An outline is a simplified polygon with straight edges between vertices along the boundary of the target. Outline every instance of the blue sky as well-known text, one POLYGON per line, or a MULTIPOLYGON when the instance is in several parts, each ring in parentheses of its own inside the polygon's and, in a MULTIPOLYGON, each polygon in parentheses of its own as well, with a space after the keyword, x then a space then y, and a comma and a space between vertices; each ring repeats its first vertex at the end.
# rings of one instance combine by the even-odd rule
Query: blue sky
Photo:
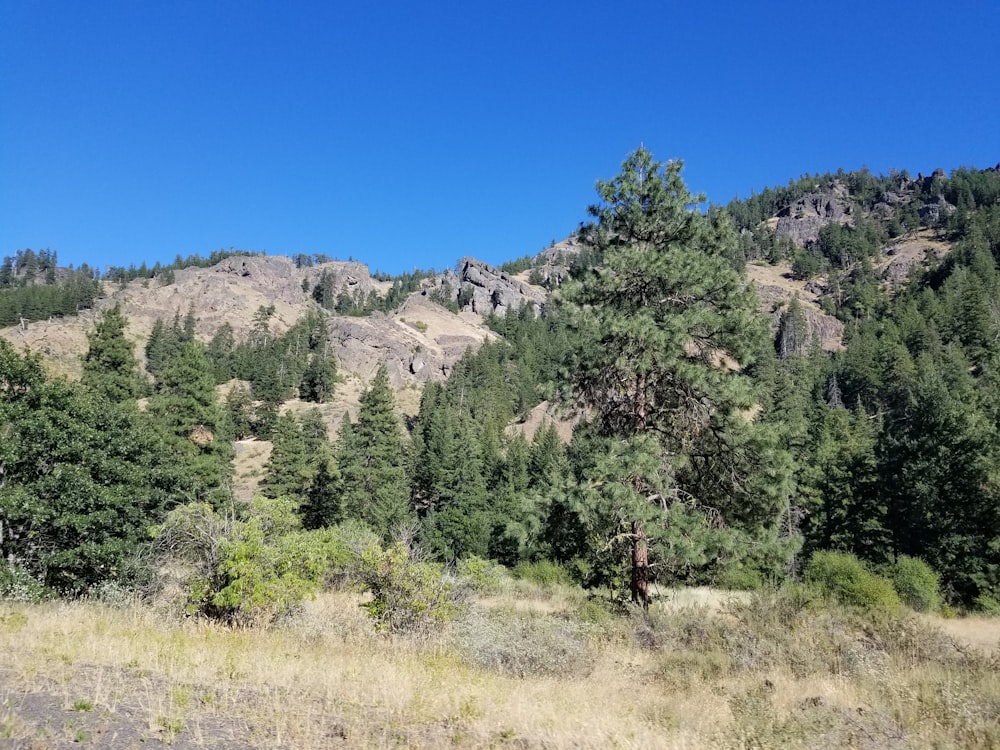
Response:
POLYGON ((574 230, 595 198, 594 181, 612 177, 628 152, 643 143, 660 159, 683 158, 688 185, 718 203, 804 174, 867 166, 876 173, 993 166, 1000 158, 1000 3, 903 0, 826 3, 755 2, 290 2, 60 2, 0 0, 0 256, 26 248, 55 250, 61 262, 105 267, 229 248, 353 257, 385 271, 448 267, 465 254, 496 263, 534 252, 574 230))

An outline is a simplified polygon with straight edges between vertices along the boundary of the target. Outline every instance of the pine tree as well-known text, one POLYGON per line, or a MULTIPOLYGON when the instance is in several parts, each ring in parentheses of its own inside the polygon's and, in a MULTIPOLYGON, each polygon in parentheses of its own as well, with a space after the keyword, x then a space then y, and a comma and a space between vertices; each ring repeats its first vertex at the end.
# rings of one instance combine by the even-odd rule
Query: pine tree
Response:
POLYGON ((232 447, 224 437, 223 415, 216 401, 214 376, 203 345, 196 341, 190 341, 180 345, 179 349, 166 365, 158 381, 156 393, 150 398, 149 410, 175 447, 176 456, 186 467, 191 485, 190 492, 194 497, 221 504, 229 498, 228 482, 231 472, 232 447))
POLYGON ((316 459, 316 469, 306 493, 306 499, 299 511, 306 529, 315 529, 333 525, 344 519, 341 499, 342 485, 341 476, 328 447, 322 447, 316 459))
POLYGON ((299 418, 300 425, 308 457, 319 457, 320 451, 329 447, 329 442, 326 424, 319 409, 315 407, 304 411, 299 418))
POLYGON ((322 352, 314 352, 310 357, 299 386, 300 397, 304 400, 319 403, 324 403, 330 400, 333 396, 337 378, 336 360, 322 352))
POLYGON ((689 193, 681 178, 679 161, 661 165, 643 148, 626 159, 620 176, 596 186, 603 202, 589 210, 598 221, 583 233, 604 257, 604 265, 577 282, 563 286, 563 305, 577 345, 568 367, 574 402, 592 413, 596 429, 607 441, 581 493, 595 516, 613 525, 602 533, 631 541, 633 601, 648 604, 648 541, 669 571, 679 576, 737 556, 740 551, 725 538, 743 532, 759 544, 774 540, 788 500, 787 461, 766 431, 758 428, 745 416, 757 401, 751 382, 740 370, 751 362, 765 335, 753 292, 731 263, 736 237, 722 216, 707 217, 693 207, 704 200, 689 193), (718 530, 685 555, 678 552, 689 529, 718 530))
POLYGON ((353 425, 346 417, 342 427, 338 446, 337 463, 342 479, 341 501, 345 518, 360 519, 385 538, 389 538, 399 527, 412 519, 408 501, 409 495, 406 468, 406 449, 385 365, 380 365, 369 388, 362 394, 357 423, 353 425))
POLYGON ((302 431, 293 414, 287 412, 278 417, 272 440, 273 445, 272 452, 265 466, 265 475, 259 485, 258 491, 266 497, 274 498, 283 497, 294 499, 301 502, 304 498, 311 481, 313 472, 310 466, 309 455, 302 431))
POLYGON ((83 359, 83 370, 81 382, 94 393, 99 394, 116 403, 137 398, 142 388, 138 377, 137 365, 132 346, 125 336, 126 320, 117 304, 105 312, 93 331, 88 335, 89 347, 83 359))

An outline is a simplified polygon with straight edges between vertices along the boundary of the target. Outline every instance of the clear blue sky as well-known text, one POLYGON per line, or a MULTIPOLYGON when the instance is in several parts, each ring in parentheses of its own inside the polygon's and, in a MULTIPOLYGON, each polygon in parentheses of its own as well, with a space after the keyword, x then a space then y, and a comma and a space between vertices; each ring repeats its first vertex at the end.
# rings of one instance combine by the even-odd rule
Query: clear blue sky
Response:
POLYGON ((836 3, 742 2, 338 2, 0 0, 0 256, 25 248, 55 250, 61 263, 129 264, 233 247, 277 254, 325 253, 394 272, 420 267, 448 267, 467 253, 494 263, 535 252, 576 228, 595 197, 594 181, 613 176, 627 153, 643 142, 659 159, 682 158, 689 187, 720 203, 803 174, 867 166, 874 172, 995 165, 1000 159, 1000 5, 990 0, 847 0, 836 3))

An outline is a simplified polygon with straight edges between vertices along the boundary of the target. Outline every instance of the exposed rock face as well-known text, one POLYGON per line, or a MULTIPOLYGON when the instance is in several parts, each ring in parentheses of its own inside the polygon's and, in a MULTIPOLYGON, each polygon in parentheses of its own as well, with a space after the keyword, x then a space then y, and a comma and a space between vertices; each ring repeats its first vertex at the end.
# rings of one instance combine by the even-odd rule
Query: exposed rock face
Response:
POLYGON ((517 310, 524 302, 533 302, 538 308, 545 303, 545 295, 536 289, 506 273, 480 261, 466 257, 461 262, 460 284, 470 286, 469 301, 465 308, 480 315, 486 315, 492 312, 502 315, 507 310, 517 310))
POLYGON ((919 210, 919 215, 922 222, 926 224, 935 224, 953 214, 958 208, 947 201, 944 196, 939 194, 923 205, 919 210))
POLYGON ((777 235, 788 237, 799 247, 804 248, 818 241, 820 228, 832 223, 850 224, 853 222, 852 205, 847 195, 846 188, 837 182, 830 190, 808 194, 780 212, 775 230, 777 235))
POLYGON ((363 318, 333 317, 329 321, 331 349, 337 359, 340 371, 347 375, 355 375, 363 382, 369 382, 381 362, 385 363, 392 385, 398 389, 410 384, 443 379, 470 346, 477 346, 494 335, 483 326, 480 317, 471 313, 453 314, 419 294, 415 294, 391 315, 376 313, 363 318))
POLYGON ((574 260, 585 248, 576 235, 571 235, 570 237, 547 248, 537 255, 535 260, 539 262, 538 272, 549 289, 555 289, 570 277, 570 267, 574 260))
MULTIPOLYGON (((836 351, 842 348, 844 325, 839 319, 825 313, 813 302, 800 299, 800 304, 805 322, 807 341, 817 341, 825 351, 836 351)), ((756 288, 761 301, 762 310, 770 316, 772 335, 776 332, 782 315, 788 304, 795 295, 790 295, 788 290, 777 286, 757 285, 756 288)))

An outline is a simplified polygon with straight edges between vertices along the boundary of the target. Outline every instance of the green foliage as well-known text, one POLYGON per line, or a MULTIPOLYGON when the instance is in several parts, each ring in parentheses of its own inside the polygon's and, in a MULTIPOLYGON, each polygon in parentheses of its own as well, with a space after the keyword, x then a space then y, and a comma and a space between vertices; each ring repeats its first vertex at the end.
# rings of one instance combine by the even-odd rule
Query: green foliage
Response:
POLYGON ((374 272, 373 277, 379 281, 393 281, 392 285, 384 297, 373 293, 349 292, 346 287, 337 288, 338 277, 334 271, 324 268, 318 281, 312 290, 313 299, 325 309, 333 311, 341 315, 364 316, 376 311, 386 312, 396 309, 411 294, 419 290, 423 281, 434 276, 435 272, 431 270, 416 270, 395 276, 374 272))
POLYGON ((257 497, 238 516, 233 513, 222 516, 205 503, 186 504, 172 511, 163 523, 152 531, 162 555, 188 563, 189 571, 183 582, 187 593, 187 608, 210 617, 241 625, 266 625, 289 612, 305 598, 317 590, 331 575, 348 567, 354 559, 346 538, 335 529, 303 532, 299 527, 296 503, 284 498, 273 499, 257 497))
POLYGON ((499 593, 505 573, 504 567, 490 560, 475 556, 460 559, 456 565, 456 574, 477 593, 486 595, 499 593))
POLYGON ((300 502, 304 499, 314 473, 303 434, 298 422, 292 413, 287 412, 278 418, 272 439, 273 445, 271 454, 264 468, 265 474, 259 485, 258 491, 263 495, 270 498, 286 497, 300 502))
POLYGON ((164 364, 157 380, 156 391, 149 400, 149 411, 172 446, 176 463, 184 469, 190 479, 186 486, 194 498, 207 500, 217 506, 225 503, 229 495, 228 484, 232 469, 233 449, 223 433, 225 422, 223 412, 217 403, 213 373, 203 345, 192 339, 183 342, 164 364))
POLYGON ((535 263, 535 256, 526 255, 515 260, 505 262, 500 266, 500 270, 506 273, 514 275, 518 274, 533 267, 535 263))
POLYGON ((515 578, 527 581, 543 587, 549 588, 562 585, 573 585, 574 581, 568 571, 562 566, 550 560, 541 560, 534 562, 524 562, 517 565, 512 572, 515 578))
MULTIPOLYGON (((573 403, 590 411, 596 440, 574 494, 591 538, 601 539, 613 553, 603 558, 622 557, 649 536, 653 564, 675 576, 689 576, 754 547, 774 565, 794 544, 790 535, 782 540, 777 527, 788 506, 790 465, 774 431, 739 415, 757 402, 752 383, 742 371, 763 347, 764 329, 753 291, 735 269, 736 238, 725 216, 715 211, 706 216, 692 207, 704 199, 690 194, 680 176, 681 163, 659 164, 642 148, 629 156, 618 176, 597 186, 602 202, 589 211, 599 221, 582 232, 585 241, 600 248, 604 263, 581 281, 563 285, 561 299, 575 346, 567 363, 573 403), (728 367, 719 356, 723 353, 738 364, 728 367)), ((617 575, 593 548, 593 570, 606 566, 605 579, 617 575)))
POLYGON ((890 581, 873 573, 855 556, 847 553, 825 551, 814 553, 805 570, 805 581, 846 606, 854 607, 866 613, 877 613, 898 614, 902 605, 899 596, 890 581))
POLYGON ((386 539, 412 519, 407 482, 407 455, 400 422, 385 366, 381 365, 368 389, 362 394, 357 423, 353 425, 347 417, 343 422, 337 448, 336 463, 340 473, 340 503, 345 518, 362 521, 386 539))
POLYGON ((332 399, 337 379, 337 370, 334 358, 321 352, 316 352, 310 356, 308 364, 304 370, 299 388, 299 395, 303 400, 318 403, 324 403, 332 399))
POLYGON ((461 612, 460 603, 456 600, 454 583, 445 575, 443 567, 435 563, 415 560, 407 543, 398 542, 384 549, 375 545, 367 547, 361 554, 354 575, 359 589, 372 595, 371 600, 361 604, 377 629, 392 632, 411 632, 424 630, 452 620, 461 612))
POLYGON ((306 498, 300 509, 304 527, 314 529, 333 525, 343 520, 343 512, 341 500, 341 475, 327 447, 323 446, 316 458, 316 468, 306 492, 306 498))
POLYGON ((0 558, 32 575, 43 585, 63 594, 79 594, 106 579, 128 583, 140 572, 133 563, 141 553, 146 526, 159 520, 167 509, 190 485, 177 461, 163 462, 168 449, 146 415, 139 413, 134 402, 114 404, 63 381, 46 381, 36 357, 20 358, 6 341, 0 341, 0 465, 5 469, 0 487, 0 558))
POLYGON ((133 263, 127 267, 121 266, 109 266, 104 276, 107 280, 117 282, 122 285, 132 280, 139 278, 151 279, 160 278, 165 285, 173 283, 175 271, 190 267, 206 268, 213 266, 230 257, 252 257, 264 254, 250 251, 229 249, 219 249, 210 253, 208 257, 203 257, 198 254, 192 254, 185 258, 177 254, 174 262, 164 265, 158 262, 152 267, 148 267, 144 261, 138 268, 133 263))
POLYGON ((49 250, 34 251, 28 249, 19 251, 13 256, 5 256, 0 267, 0 327, 46 319, 52 316, 77 315, 81 309, 91 308, 101 289, 95 273, 85 264, 78 269, 61 269, 57 276, 56 253, 49 250))
POLYGON ((902 602, 917 612, 936 612, 942 604, 940 590, 939 576, 928 564, 918 558, 902 555, 885 570, 886 575, 891 581, 902 602))
POLYGON ((114 403, 137 398, 143 388, 138 378, 137 364, 131 343, 125 337, 126 320, 118 304, 105 312, 93 331, 88 334, 89 346, 83 360, 82 384, 95 393, 102 395, 114 403))
POLYGON ((52 598, 53 592, 48 589, 29 571, 19 566, 6 563, 0 564, 0 600, 36 603, 52 598))

